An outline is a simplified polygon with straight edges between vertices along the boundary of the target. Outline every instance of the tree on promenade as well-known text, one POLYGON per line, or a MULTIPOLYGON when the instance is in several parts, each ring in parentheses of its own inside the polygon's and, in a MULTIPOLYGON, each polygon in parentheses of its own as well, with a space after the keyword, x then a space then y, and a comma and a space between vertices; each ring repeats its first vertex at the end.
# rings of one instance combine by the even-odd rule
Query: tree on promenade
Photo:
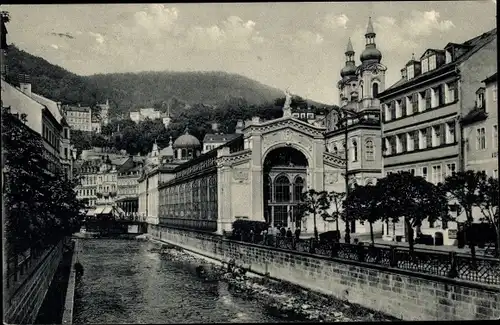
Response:
POLYGON ((321 191, 319 192, 313 189, 310 189, 302 194, 302 201, 299 205, 299 212, 301 210, 302 218, 308 215, 312 215, 314 222, 314 235, 316 240, 318 240, 319 236, 317 228, 317 215, 322 216, 329 206, 327 197, 328 193, 325 191, 321 191))
POLYGON ((47 164, 43 156, 43 144, 40 136, 26 127, 23 122, 2 108, 2 135, 5 210, 5 234, 10 251, 17 255, 31 247, 35 243, 39 243, 42 237, 41 231, 43 227, 44 212, 43 203, 46 195, 41 188, 49 181, 49 176, 45 169, 47 164))
POLYGON ((372 244, 374 243, 373 223, 381 219, 383 213, 382 208, 382 197, 384 194, 378 187, 373 185, 361 186, 355 185, 354 189, 349 192, 349 194, 344 202, 344 209, 348 210, 348 214, 356 217, 356 219, 361 221, 361 223, 368 222, 370 226, 370 232, 372 244))
POLYGON ((479 197, 479 207, 483 215, 480 221, 486 221, 495 231, 495 256, 498 257, 500 256, 500 231, 499 208, 499 180, 496 178, 490 177, 486 179, 482 179, 480 184, 478 193, 479 197))
POLYGON ((76 193, 74 189, 78 180, 72 181, 66 179, 62 172, 58 172, 54 175, 47 170, 47 162, 43 156, 44 149, 42 139, 39 135, 24 125, 23 121, 8 113, 6 109, 2 109, 2 119, 3 163, 5 203, 5 234, 9 248, 9 253, 16 256, 29 248, 36 247, 56 242, 64 236, 71 234, 73 230, 79 226, 80 210, 83 206, 76 198, 76 193))
MULTIPOLYGON (((491 221, 494 221, 494 217, 495 203, 498 207, 498 194, 489 192, 495 189, 490 187, 486 174, 483 172, 469 170, 464 172, 459 172, 445 178, 443 189, 451 199, 456 201, 462 208, 466 216, 465 225, 465 229, 468 234, 467 241, 470 248, 472 257, 475 258, 476 254, 475 246, 476 244, 474 238, 470 234, 470 230, 474 220, 473 211, 474 207, 481 209, 491 209, 492 215, 491 221)), ((491 186, 494 186, 494 181, 492 181, 491 186)), ((485 214, 488 211, 484 210, 485 214)))
POLYGON ((382 220, 387 221, 398 222, 403 216, 407 234, 407 238, 411 253, 414 249, 414 233, 413 228, 421 226, 423 221, 427 219, 430 223, 439 219, 443 221, 447 221, 451 219, 448 210, 448 201, 445 195, 438 186, 426 181, 423 177, 415 176, 408 172, 391 173, 377 182, 377 187, 381 194, 381 202, 380 211, 382 211, 382 220))
POLYGON ((341 192, 331 191, 327 195, 329 209, 325 210, 323 214, 323 219, 326 220, 330 219, 331 221, 335 221, 336 225, 337 236, 338 236, 337 240, 341 239, 340 238, 339 220, 341 217, 341 213, 342 203, 345 197, 345 193, 341 192))

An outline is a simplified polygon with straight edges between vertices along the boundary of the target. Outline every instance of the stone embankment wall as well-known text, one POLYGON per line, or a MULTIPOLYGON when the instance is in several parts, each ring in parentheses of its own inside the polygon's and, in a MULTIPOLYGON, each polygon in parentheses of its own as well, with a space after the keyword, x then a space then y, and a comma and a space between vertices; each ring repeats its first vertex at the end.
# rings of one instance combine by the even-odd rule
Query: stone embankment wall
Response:
POLYGON ((31 274, 8 299, 4 304, 4 323, 13 324, 29 324, 34 322, 56 271, 63 255, 63 243, 61 240, 40 263, 31 274))
POLYGON ((315 291, 334 296, 376 311, 382 312, 403 320, 457 320, 498 319, 500 315, 500 288, 429 275, 419 274, 372 265, 360 262, 348 261, 274 248, 228 240, 213 234, 163 227, 149 227, 148 232, 152 237, 223 262, 234 258, 237 264, 249 267, 252 271, 290 282, 315 291))
POLYGON ((71 266, 66 294, 65 298, 65 302, 62 319, 62 324, 72 324, 73 320, 74 302, 75 291, 76 281, 76 275, 75 264, 78 259, 78 255, 80 251, 80 239, 74 239, 75 243, 72 257, 71 266))

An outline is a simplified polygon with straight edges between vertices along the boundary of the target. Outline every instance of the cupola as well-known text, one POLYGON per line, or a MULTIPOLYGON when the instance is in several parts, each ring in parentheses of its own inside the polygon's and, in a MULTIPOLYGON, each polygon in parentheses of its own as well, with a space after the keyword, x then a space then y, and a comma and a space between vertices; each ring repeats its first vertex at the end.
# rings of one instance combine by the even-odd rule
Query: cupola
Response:
POLYGON ((376 34, 374 30, 371 18, 370 16, 369 19, 367 29, 365 36, 366 42, 365 49, 360 56, 360 60, 364 63, 371 63, 373 62, 380 63, 382 56, 381 52, 376 48, 375 39, 376 34))

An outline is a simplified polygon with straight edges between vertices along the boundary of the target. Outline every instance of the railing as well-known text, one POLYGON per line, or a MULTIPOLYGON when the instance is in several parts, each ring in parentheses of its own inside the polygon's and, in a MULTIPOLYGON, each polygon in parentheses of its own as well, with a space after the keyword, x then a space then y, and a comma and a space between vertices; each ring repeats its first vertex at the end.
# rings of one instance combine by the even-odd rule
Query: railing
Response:
POLYGON ((496 258, 480 257, 473 258, 469 255, 452 252, 445 252, 415 249, 412 254, 407 247, 398 247, 394 246, 386 247, 358 244, 351 244, 336 242, 318 241, 314 239, 297 239, 288 237, 276 236, 248 235, 230 239, 300 252, 347 260, 362 262, 414 272, 429 274, 488 284, 500 285, 500 259, 496 258))
POLYGON ((184 219, 170 218, 160 217, 159 220, 160 225, 172 226, 177 227, 183 228, 200 230, 207 231, 217 231, 217 220, 210 220, 188 219, 184 219))

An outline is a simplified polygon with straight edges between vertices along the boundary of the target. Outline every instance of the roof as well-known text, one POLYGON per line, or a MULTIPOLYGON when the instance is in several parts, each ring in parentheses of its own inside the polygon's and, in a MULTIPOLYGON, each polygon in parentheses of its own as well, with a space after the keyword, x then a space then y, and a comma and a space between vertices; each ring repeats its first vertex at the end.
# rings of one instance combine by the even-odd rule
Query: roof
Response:
POLYGON ((91 112, 91 108, 89 107, 70 106, 69 106, 67 106, 65 107, 66 111, 86 112, 91 112))
POLYGON ((185 133, 176 139, 172 146, 174 148, 196 148, 201 146, 201 145, 198 139, 190 134, 189 133, 189 129, 188 131, 187 127, 185 133))
POLYGON ((238 137, 240 135, 238 134, 206 134, 203 140, 203 143, 218 143, 230 141, 238 137))
POLYGON ((111 159, 111 162, 113 165, 120 166, 127 162, 129 158, 130 157, 121 157, 119 158, 111 159))
POLYGON ((488 84, 486 83, 490 83, 496 81, 497 81, 497 73, 494 73, 494 74, 483 80, 482 82, 488 84))
POLYGON ((459 121, 465 126, 473 123, 476 122, 484 120, 488 117, 488 114, 483 109, 477 108, 475 108, 472 110, 459 121))
POLYGON ((371 17, 369 17, 368 25, 367 26, 367 30, 365 35, 374 34, 375 34, 373 26, 371 17))
POLYGON ((32 92, 31 95, 32 98, 39 103, 45 106, 59 123, 61 123, 63 118, 63 116, 58 106, 57 102, 51 100, 45 97, 38 94, 32 92))
POLYGON ((496 35, 496 28, 488 32, 482 34, 463 43, 458 45, 468 47, 468 50, 458 57, 451 63, 445 64, 434 70, 421 74, 414 78, 407 80, 402 78, 390 87, 383 92, 378 95, 382 96, 402 87, 407 84, 410 85, 427 78, 432 75, 438 74, 447 70, 465 61, 478 50, 493 40, 496 35))
POLYGON ((168 156, 172 157, 174 156, 174 152, 172 146, 168 146, 160 150, 159 155, 162 156, 168 156))

